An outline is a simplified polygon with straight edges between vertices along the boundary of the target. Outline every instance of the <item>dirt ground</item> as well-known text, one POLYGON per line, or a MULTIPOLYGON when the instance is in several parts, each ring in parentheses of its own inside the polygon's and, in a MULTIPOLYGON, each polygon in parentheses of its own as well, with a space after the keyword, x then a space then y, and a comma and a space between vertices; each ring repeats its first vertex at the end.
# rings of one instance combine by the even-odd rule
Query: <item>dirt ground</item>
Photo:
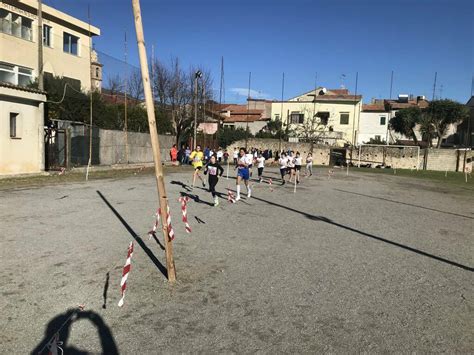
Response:
MULTIPOLYGON (((337 172, 328 180, 327 170, 318 169, 313 177, 304 179, 293 194, 293 186, 279 186, 275 169, 266 173, 274 182, 272 192, 267 184, 254 183, 254 196, 234 204, 228 203, 223 195, 220 207, 212 207, 210 194, 200 187, 188 192, 189 172, 167 174, 167 189, 176 236, 174 248, 178 282, 168 285, 160 233, 157 241, 146 236, 153 223, 157 197, 153 175, 135 176, 36 187, 8 188, 0 191, 0 256, 3 264, 0 288, 0 353, 37 353, 60 327, 59 337, 67 354, 100 353, 294 353, 425 352, 474 353, 474 287, 473 190, 458 186, 398 176, 337 172), (135 245, 124 308, 119 308, 121 274, 128 245, 133 239, 135 245), (192 234, 185 234, 177 199, 182 191, 194 199, 187 205, 192 234)), ((235 180, 222 178, 217 189, 225 195, 227 187, 234 188, 235 180)))

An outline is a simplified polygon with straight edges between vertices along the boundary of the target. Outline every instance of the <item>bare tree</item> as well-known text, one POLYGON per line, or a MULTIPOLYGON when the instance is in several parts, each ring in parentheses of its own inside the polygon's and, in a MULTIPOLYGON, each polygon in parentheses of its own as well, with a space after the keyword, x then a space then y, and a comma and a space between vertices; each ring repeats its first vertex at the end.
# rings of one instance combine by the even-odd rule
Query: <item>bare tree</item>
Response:
POLYGON ((143 98, 143 85, 141 73, 139 69, 137 68, 133 68, 128 78, 128 80, 127 87, 130 98, 134 100, 137 102, 143 98))
POLYGON ((120 93, 123 89, 123 82, 121 78, 117 73, 116 75, 108 77, 108 83, 107 81, 108 86, 107 89, 109 90, 110 94, 111 95, 115 95, 120 93))
POLYGON ((311 146, 310 151, 313 151, 314 144, 320 141, 323 136, 327 134, 330 130, 330 126, 329 117, 323 117, 317 114, 307 108, 303 108, 301 111, 304 116, 303 122, 297 124, 293 130, 298 136, 303 138, 305 141, 310 142, 311 146))

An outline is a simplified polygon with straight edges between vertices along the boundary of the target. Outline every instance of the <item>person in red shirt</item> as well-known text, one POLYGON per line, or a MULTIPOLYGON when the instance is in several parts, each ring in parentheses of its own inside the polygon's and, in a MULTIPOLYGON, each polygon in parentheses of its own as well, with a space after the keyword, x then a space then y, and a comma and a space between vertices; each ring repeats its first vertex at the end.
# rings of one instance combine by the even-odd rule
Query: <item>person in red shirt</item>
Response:
POLYGON ((178 152, 177 147, 175 143, 170 150, 170 154, 171 160, 172 162, 176 162, 177 160, 177 158, 178 152))

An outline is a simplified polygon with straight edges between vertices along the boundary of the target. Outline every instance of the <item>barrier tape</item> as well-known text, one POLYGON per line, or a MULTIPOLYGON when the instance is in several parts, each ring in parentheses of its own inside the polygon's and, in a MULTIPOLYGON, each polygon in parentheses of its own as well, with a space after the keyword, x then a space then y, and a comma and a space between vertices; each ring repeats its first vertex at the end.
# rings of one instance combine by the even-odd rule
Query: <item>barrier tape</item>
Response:
POLYGON ((128 250, 126 262, 123 268, 122 278, 120 283, 121 287, 121 289, 122 297, 118 303, 118 307, 122 307, 124 303, 125 292, 127 284, 128 274, 130 273, 131 267, 131 260, 133 253, 133 249, 134 245, 132 240, 129 245, 128 250))

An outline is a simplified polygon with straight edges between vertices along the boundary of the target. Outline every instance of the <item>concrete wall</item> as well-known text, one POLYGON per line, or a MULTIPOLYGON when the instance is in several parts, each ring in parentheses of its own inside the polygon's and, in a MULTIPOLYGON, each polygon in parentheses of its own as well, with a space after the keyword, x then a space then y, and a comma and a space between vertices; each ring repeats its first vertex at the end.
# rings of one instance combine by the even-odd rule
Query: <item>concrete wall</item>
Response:
MULTIPOLYGON (((458 163, 458 151, 450 149, 428 149, 427 151, 428 153, 426 170, 450 171, 456 171, 458 163)), ((462 161, 460 166, 458 170, 462 170, 462 161)))
MULTIPOLYGON (((111 165, 115 164, 126 163, 125 137, 124 132, 120 131, 99 129, 99 159, 101 165, 111 165)), ((153 162, 153 156, 150 135, 146 133, 128 132, 128 163, 138 163, 153 162)), ((175 144, 175 137, 171 136, 159 135, 162 161, 170 161, 169 151, 173 144, 175 144)))
POLYGON ((11 174, 36 173, 40 172, 44 170, 44 133, 43 129, 44 121, 44 104, 41 102, 46 100, 45 96, 20 90, 0 87, 0 174, 4 175, 11 174), (17 113, 17 137, 13 138, 10 137, 10 113, 17 113))
MULTIPOLYGON (((360 146, 360 162, 361 166, 370 164, 373 168, 379 165, 389 166, 393 168, 404 169, 421 169, 423 162, 423 150, 418 154, 418 147, 410 147, 374 146, 360 146)), ((352 151, 352 163, 357 166, 359 163, 359 149, 355 147, 352 151)), ((348 148, 346 156, 349 160, 351 157, 351 150, 348 148)))
MULTIPOLYGON (((248 148, 256 148, 262 150, 272 150, 274 157, 280 146, 280 141, 276 139, 268 139, 250 138, 248 141, 248 148)), ((326 146, 320 146, 314 145, 313 152, 314 164, 319 165, 329 165, 330 155, 330 148, 326 146)), ((287 151, 289 149, 295 152, 299 151, 304 160, 311 149, 311 143, 293 143, 282 141, 281 144, 281 150, 287 151)), ((233 152, 234 148, 245 147, 245 140, 234 142, 234 143, 227 148, 228 152, 233 152)))

